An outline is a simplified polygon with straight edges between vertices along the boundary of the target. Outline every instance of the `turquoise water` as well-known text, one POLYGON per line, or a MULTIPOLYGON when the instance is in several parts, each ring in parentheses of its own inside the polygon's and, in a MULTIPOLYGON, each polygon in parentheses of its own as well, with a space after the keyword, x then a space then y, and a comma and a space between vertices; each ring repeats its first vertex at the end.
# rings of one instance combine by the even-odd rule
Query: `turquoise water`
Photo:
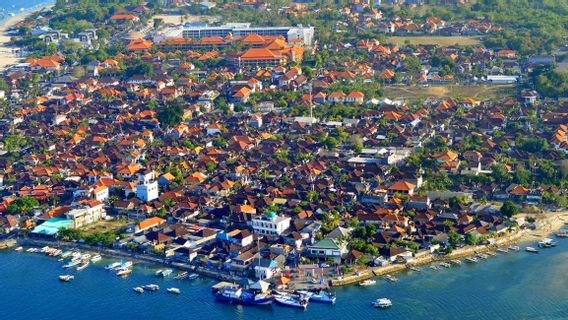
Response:
POLYGON ((5 19, 9 17, 11 13, 18 15, 25 12, 46 4, 51 4, 55 2, 55 0, 0 0, 0 22, 5 19))
POLYGON ((65 273, 56 259, 39 254, 8 252, 0 252, 0 307, 3 319, 111 319, 146 319, 321 319, 563 319, 568 319, 568 240, 561 241, 558 247, 531 254, 524 252, 501 254, 475 265, 465 265, 437 271, 426 268, 420 273, 411 272, 398 274, 399 282, 393 284, 379 278, 375 287, 350 286, 336 289, 338 300, 335 306, 311 303, 306 311, 284 308, 277 306, 257 307, 232 305, 216 303, 210 293, 210 288, 216 281, 207 279, 189 280, 159 279, 153 276, 154 269, 141 266, 127 279, 120 279, 103 269, 107 261, 102 261, 80 272, 72 271, 77 276, 73 282, 63 283, 58 280, 58 275, 65 273), (156 282, 162 289, 158 292, 139 295, 132 291, 132 287, 156 282), (393 302, 393 308, 386 310, 373 309, 369 302, 380 297, 389 297, 393 302), (173 286, 182 289, 182 295, 176 296, 166 293, 165 288, 173 286))

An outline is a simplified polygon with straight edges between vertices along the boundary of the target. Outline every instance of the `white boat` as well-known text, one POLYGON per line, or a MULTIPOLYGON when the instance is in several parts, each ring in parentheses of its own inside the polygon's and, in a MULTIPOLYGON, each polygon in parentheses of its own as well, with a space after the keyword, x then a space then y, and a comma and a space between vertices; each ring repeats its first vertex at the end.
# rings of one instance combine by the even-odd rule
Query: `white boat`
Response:
POLYGON ((568 231, 566 229, 563 229, 559 230, 556 234, 556 236, 560 238, 564 238, 568 237, 568 231))
POLYGON ((72 260, 66 264, 61 267, 65 269, 66 269, 74 267, 79 265, 80 263, 81 265, 81 261, 79 260, 72 260))
POLYGON ((274 300, 280 305, 289 307, 306 309, 308 305, 309 299, 309 297, 302 295, 295 295, 282 293, 280 294, 275 295, 274 300))
POLYGON ((329 303, 334 304, 336 300, 336 297, 334 293, 327 291, 323 290, 319 290, 315 292, 308 291, 304 290, 298 290, 297 293, 309 297, 309 301, 317 302, 322 303, 329 303))
POLYGON ((157 276, 161 276, 163 271, 164 270, 160 269, 156 271, 155 274, 157 276))
POLYGON ((441 268, 437 265, 431 265, 430 267, 432 270, 439 271, 441 268))
POLYGON ((475 256, 480 259, 486 260, 488 259, 488 255, 481 253, 480 253, 475 256))
POLYGON ((74 280, 74 276, 72 275, 68 275, 68 274, 66 275, 61 275, 59 276, 59 280, 66 282, 70 282, 70 281, 74 280))
POLYGON ((501 253, 509 253, 508 249, 500 248, 498 248, 497 251, 501 253))
POLYGON ((369 279, 365 280, 359 283, 360 286, 371 286, 376 284, 376 280, 372 279, 369 279))
POLYGON ((166 277, 172 274, 173 272, 173 270, 171 269, 164 269, 164 271, 163 269, 159 275, 158 273, 158 276, 165 277, 166 277))
POLYGON ((450 268, 451 266, 451 264, 446 262, 442 262, 441 264, 440 262, 440 266, 446 268, 450 268))
POLYGON ((89 263, 88 259, 87 261, 82 264, 81 265, 77 267, 77 271, 80 271, 88 267, 89 263))
POLYGON ((132 269, 126 268, 121 268, 123 269, 119 269, 116 274, 119 277, 125 277, 129 276, 132 272, 132 269))
POLYGON ((134 291, 138 293, 144 293, 144 288, 139 286, 138 287, 134 287, 133 290, 134 291))
POLYGON ((455 265, 461 265, 462 263, 462 261, 457 259, 453 259, 455 260, 451 260, 450 262, 455 265))
POLYGON ((376 308, 387 308, 392 306, 392 303, 390 299, 386 298, 380 298, 372 302, 372 306, 376 308))
POLYGON ((175 294, 180 294, 181 292, 179 288, 171 287, 173 288, 169 288, 165 289, 167 290, 167 292, 175 294))
POLYGON ((509 246, 508 249, 512 251, 520 251, 520 247, 518 246, 509 246))
POLYGON ((553 241, 555 240, 548 238, 546 238, 538 242, 538 246, 542 248, 549 248, 553 247, 557 245, 556 241, 553 241))
POLYGON ((421 269, 417 267, 413 266, 409 268, 411 270, 417 272, 421 272, 421 269))
POLYGON ((392 275, 386 275, 385 278, 387 281, 392 282, 397 282, 398 280, 399 279, 392 275))
POLYGON ((474 257, 469 257, 465 259, 466 262, 471 263, 477 263, 478 261, 478 259, 474 257))
POLYGON ((25 249, 24 248, 20 246, 21 247, 18 247, 14 250, 17 252, 21 252, 25 249))
POLYGON ((110 264, 105 267, 106 270, 114 270, 120 267, 121 265, 121 263, 120 262, 116 262, 111 264, 110 264))
POLYGON ((94 256, 90 259, 90 262, 94 263, 100 261, 102 258, 103 257, 99 254, 98 254, 94 256))
POLYGON ((533 247, 526 247, 525 250, 530 253, 537 253, 539 252, 538 249, 537 249, 533 247))
POLYGON ((183 272, 182 272, 177 275, 176 275, 175 279, 177 280, 181 280, 185 279, 188 275, 188 273, 189 272, 185 271, 183 272))
POLYGON ((150 284, 143 286, 144 291, 145 290, 152 291, 157 291, 161 288, 156 284, 150 284))
POLYGON ((198 274, 194 273, 190 274, 186 277, 190 280, 194 280, 198 278, 199 276, 198 274))

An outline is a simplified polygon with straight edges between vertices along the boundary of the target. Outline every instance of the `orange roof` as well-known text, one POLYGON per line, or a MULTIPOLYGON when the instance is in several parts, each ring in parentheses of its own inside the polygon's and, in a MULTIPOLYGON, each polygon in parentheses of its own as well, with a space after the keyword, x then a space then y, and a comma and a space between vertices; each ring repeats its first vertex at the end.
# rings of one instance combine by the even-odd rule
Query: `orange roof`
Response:
POLYGON ((135 15, 131 14, 116 14, 110 17, 111 20, 136 20, 139 18, 135 15))
POLYGON ((240 59, 243 60, 270 60, 277 59, 277 57, 269 50, 265 48, 251 48, 241 55, 240 59))
POLYGON ((233 96, 233 97, 237 98, 241 98, 245 97, 249 95, 251 91, 252 90, 247 87, 242 87, 241 89, 236 92, 233 96))
POLYGON ((406 181, 398 181, 389 187, 389 190, 398 191, 409 191, 415 188, 417 186, 413 184, 406 181))
POLYGON ((248 44, 264 44, 266 41, 263 37, 257 34, 248 34, 248 35, 241 39, 241 42, 248 44))
POLYGON ((364 94, 362 92, 358 91, 355 91, 351 92, 348 96, 347 94, 347 98, 364 98, 364 94))
POLYGON ((438 153, 433 155, 432 157, 433 157, 440 160, 451 161, 456 160, 458 156, 457 153, 453 152, 454 151, 446 150, 448 151, 438 153))
POLYGON ((153 217, 139 222, 138 227, 139 230, 144 230, 161 224, 166 222, 166 220, 159 217, 153 217))
POLYGON ((130 51, 134 51, 147 50, 152 48, 153 44, 153 42, 149 40, 141 39, 137 39, 131 41, 128 46, 128 50, 130 51))
POLYGON ((523 195, 528 194, 529 190, 526 188, 522 186, 519 185, 515 187, 510 191, 510 194, 517 195, 523 195))

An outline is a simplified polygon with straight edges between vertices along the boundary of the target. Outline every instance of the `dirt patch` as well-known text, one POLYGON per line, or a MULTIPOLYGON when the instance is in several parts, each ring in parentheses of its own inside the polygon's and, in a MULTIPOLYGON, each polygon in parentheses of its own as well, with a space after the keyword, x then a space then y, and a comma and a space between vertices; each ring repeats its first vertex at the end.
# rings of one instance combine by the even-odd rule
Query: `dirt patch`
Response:
POLYGON ((385 95, 390 98, 406 100, 418 100, 430 97, 439 98, 472 98, 481 100, 486 99, 498 99, 508 97, 516 96, 516 88, 512 85, 436 85, 434 86, 389 86, 385 87, 385 95))
POLYGON ((480 41, 478 37, 460 36, 395 36, 391 37, 387 37, 387 43, 397 44, 398 46, 411 45, 438 45, 443 47, 447 46, 460 45, 466 45, 471 46, 480 44, 480 41))

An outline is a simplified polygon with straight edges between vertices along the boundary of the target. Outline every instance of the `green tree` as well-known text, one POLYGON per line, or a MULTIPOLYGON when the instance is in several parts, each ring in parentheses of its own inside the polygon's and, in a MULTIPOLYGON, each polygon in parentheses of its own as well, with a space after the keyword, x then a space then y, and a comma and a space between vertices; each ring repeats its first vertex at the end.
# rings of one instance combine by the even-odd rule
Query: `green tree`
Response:
POLYGON ((520 212, 520 208, 517 205, 510 201, 505 201, 502 206, 500 210, 502 216, 510 218, 511 217, 519 213, 520 212))

